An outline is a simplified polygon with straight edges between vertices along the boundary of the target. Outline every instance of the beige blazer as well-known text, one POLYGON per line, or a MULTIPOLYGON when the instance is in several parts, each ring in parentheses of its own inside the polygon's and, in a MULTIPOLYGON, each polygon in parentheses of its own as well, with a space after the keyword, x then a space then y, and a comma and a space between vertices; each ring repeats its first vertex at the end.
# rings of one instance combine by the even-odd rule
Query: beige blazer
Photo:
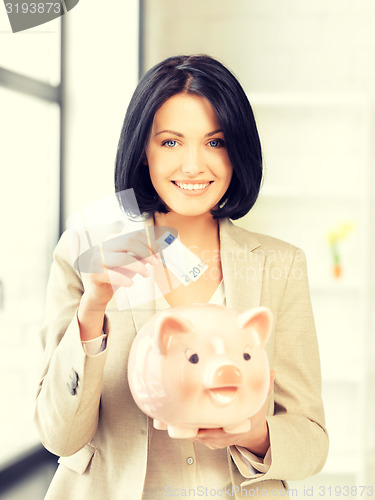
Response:
MULTIPOLYGON (((147 463, 148 433, 148 419, 134 404, 127 384, 127 359, 130 346, 138 330, 155 312, 155 302, 119 312, 114 300, 108 304, 104 327, 108 335, 107 349, 95 357, 88 357, 82 348, 76 316, 76 312, 84 287, 84 278, 72 267, 66 232, 56 247, 48 288, 46 325, 42 333, 46 357, 36 402, 35 421, 44 446, 53 453, 60 456, 60 465, 45 499, 94 500, 141 499, 147 463)), ((228 460, 233 484, 240 490, 259 490, 278 491, 286 486, 285 480, 299 480, 319 472, 325 463, 328 450, 328 439, 324 424, 324 414, 320 392, 320 368, 318 348, 310 301, 304 253, 294 246, 267 236, 251 233, 234 225, 228 220, 220 220, 221 258, 227 306, 240 312, 261 304, 270 308, 274 317, 273 332, 267 347, 270 364, 275 373, 275 388, 269 399, 268 416, 272 463, 268 473, 251 474, 245 465, 239 470, 232 459, 238 452, 235 447, 228 448, 228 460)))

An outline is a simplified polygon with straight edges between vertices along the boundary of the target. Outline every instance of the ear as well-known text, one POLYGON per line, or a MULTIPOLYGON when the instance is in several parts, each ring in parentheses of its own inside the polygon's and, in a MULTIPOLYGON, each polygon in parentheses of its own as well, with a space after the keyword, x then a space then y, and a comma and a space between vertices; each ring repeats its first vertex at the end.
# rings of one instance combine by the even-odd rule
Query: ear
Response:
POLYGON ((141 161, 144 166, 148 166, 148 161, 145 151, 142 155, 141 161))
POLYGON ((171 346, 177 335, 191 332, 193 329, 193 325, 187 320, 178 317, 170 313, 171 314, 164 315, 156 326, 157 336, 159 348, 162 354, 165 355, 167 354, 171 346))
POLYGON ((272 326, 272 316, 271 312, 268 308, 264 307, 256 307, 258 308, 253 308, 243 313, 238 316, 238 323, 241 329, 250 330, 257 342, 264 346, 268 340, 271 332, 272 326))

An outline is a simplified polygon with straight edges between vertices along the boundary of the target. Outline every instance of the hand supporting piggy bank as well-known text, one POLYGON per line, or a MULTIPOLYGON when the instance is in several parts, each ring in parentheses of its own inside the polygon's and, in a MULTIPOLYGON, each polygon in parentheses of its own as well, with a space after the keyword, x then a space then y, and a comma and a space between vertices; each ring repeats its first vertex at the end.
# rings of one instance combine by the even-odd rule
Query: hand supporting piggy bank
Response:
POLYGON ((250 417, 257 413, 266 401, 270 384, 270 372, 268 360, 264 347, 271 332, 271 312, 265 307, 254 308, 240 314, 223 306, 208 304, 172 308, 156 315, 144 325, 136 337, 130 351, 128 366, 128 377, 130 389, 135 402, 144 413, 154 419, 154 428, 167 431, 172 438, 190 438, 196 436, 199 428, 222 428, 229 433, 247 432, 250 428, 250 417))

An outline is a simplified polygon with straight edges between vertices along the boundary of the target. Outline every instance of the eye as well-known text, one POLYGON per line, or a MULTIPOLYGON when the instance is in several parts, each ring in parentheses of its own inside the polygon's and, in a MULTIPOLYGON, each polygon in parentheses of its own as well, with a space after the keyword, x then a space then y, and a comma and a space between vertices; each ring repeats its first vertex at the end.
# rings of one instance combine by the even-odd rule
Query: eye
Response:
POLYGON ((169 148, 173 148, 177 146, 177 144, 178 144, 176 140, 167 140, 162 143, 162 146, 165 146, 169 148))
POLYGON ((199 361, 199 356, 193 349, 189 348, 185 351, 185 355, 189 362, 193 364, 197 364, 199 361))
POLYGON ((249 353, 245 352, 244 354, 243 352, 243 356, 244 360, 248 361, 249 359, 250 361, 251 357, 249 353))
POLYGON ((212 139, 208 144, 213 148, 220 148, 225 146, 225 144, 224 140, 220 139, 212 139))
POLYGON ((199 362, 199 358, 198 354, 195 353, 193 354, 189 357, 188 361, 194 364, 197 364, 199 362))

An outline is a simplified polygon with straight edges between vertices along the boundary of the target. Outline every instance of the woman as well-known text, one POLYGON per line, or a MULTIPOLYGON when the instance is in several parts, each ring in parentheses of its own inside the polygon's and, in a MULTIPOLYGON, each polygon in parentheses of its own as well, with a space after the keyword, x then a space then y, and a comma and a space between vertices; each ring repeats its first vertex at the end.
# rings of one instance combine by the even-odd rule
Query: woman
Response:
POLYGON ((149 242, 141 231, 126 239, 110 238, 102 257, 107 273, 77 272, 71 262, 66 235, 62 237, 56 249, 48 291, 48 313, 45 332, 47 361, 36 404, 36 423, 45 446, 63 459, 47 494, 48 499, 158 499, 167 496, 207 495, 236 496, 261 495, 284 496, 287 480, 301 479, 318 472, 325 462, 328 444, 321 399, 319 358, 308 288, 304 255, 301 250, 274 238, 248 232, 229 222, 246 214, 256 201, 262 178, 261 147, 251 107, 238 81, 221 63, 207 56, 182 56, 169 58, 152 68, 141 80, 128 107, 118 147, 115 176, 116 193, 133 188, 140 211, 148 216, 145 227, 170 227, 177 231, 182 243, 208 266, 202 277, 186 286, 174 283, 162 296, 139 307, 118 311, 114 295, 115 290, 126 288, 131 297, 136 274, 146 288, 151 280, 160 283, 165 273, 164 264, 149 253, 149 242), (221 429, 202 429, 194 440, 171 439, 164 431, 156 431, 134 404, 127 385, 126 369, 128 352, 135 334, 148 318, 160 309, 199 302, 222 303, 239 312, 260 305, 269 306, 275 319, 272 335, 267 347, 270 364, 275 374, 274 389, 264 407, 252 420, 250 432, 242 434, 227 434, 221 429))

